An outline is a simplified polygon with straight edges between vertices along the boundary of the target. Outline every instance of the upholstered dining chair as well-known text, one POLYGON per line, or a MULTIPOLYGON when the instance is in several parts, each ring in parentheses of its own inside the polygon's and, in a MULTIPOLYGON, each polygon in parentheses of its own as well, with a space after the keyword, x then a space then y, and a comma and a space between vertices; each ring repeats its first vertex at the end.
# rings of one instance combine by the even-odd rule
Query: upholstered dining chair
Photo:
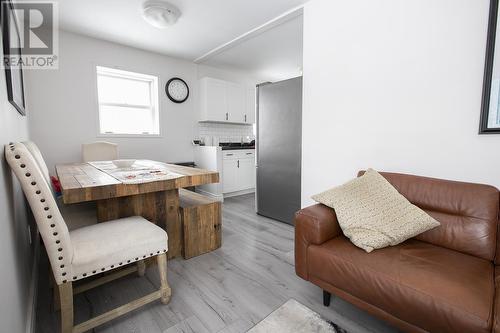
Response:
MULTIPOLYGON (((68 205, 67 205, 62 202, 62 198, 56 198, 56 202, 61 213, 66 220, 66 223, 69 230, 73 230, 85 226, 91 225, 97 223, 97 214, 95 202, 86 202, 68 205)), ((22 144, 24 144, 28 150, 32 155, 41 171, 44 178, 48 184, 54 195, 55 194, 51 185, 51 181, 48 167, 38 146, 32 141, 23 141, 22 144)))
POLYGON ((82 144, 82 158, 83 162, 98 161, 110 160, 114 160, 118 159, 118 145, 113 143, 103 141, 94 142, 90 143, 82 144))
POLYGON ((13 143, 5 146, 5 155, 7 161, 20 183, 31 208, 46 249, 59 294, 62 333, 75 333, 84 332, 158 299, 165 305, 169 302, 172 293, 167 281, 167 264, 168 236, 164 230, 141 217, 137 216, 119 219, 69 231, 56 203, 51 191, 36 161, 23 143, 13 143), (80 293, 136 271, 144 276, 145 265, 143 259, 156 256, 160 275, 160 287, 157 291, 74 326, 73 317, 73 295, 80 293), (107 271, 113 271, 106 275, 74 287, 73 283, 107 271))

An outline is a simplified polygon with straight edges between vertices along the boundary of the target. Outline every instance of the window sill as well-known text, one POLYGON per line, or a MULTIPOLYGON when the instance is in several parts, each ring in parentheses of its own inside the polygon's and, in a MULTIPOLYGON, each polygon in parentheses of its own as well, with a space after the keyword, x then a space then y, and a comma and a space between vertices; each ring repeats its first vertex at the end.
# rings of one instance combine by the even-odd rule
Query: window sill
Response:
POLYGON ((99 138, 162 138, 164 137, 160 134, 106 134, 100 133, 96 136, 99 138))

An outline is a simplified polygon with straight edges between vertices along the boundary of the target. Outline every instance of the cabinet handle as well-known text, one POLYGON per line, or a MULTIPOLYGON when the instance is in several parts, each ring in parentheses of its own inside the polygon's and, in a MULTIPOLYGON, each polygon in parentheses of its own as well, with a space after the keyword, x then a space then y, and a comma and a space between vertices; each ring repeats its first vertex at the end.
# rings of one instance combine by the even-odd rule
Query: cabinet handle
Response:
POLYGON ((252 155, 254 153, 246 153, 246 155, 252 155))
POLYGON ((226 154, 226 156, 233 156, 235 154, 226 154))
POLYGON ((247 117, 246 113, 244 117, 245 121, 246 123, 247 121, 247 117))
POLYGON ((238 159, 237 164, 238 169, 240 166, 240 161, 238 159))
POLYGON ((226 111, 226 120, 228 120, 228 113, 226 111))

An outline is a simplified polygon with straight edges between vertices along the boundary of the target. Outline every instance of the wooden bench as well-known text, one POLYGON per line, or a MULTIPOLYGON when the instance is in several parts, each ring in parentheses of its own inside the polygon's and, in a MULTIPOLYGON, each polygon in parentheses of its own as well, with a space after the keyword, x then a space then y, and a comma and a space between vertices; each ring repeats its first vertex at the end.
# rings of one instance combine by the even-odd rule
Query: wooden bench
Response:
POLYGON ((222 217, 221 202, 216 200, 188 190, 180 189, 179 192, 180 214, 183 227, 183 239, 182 254, 185 260, 214 250, 221 247, 222 217))

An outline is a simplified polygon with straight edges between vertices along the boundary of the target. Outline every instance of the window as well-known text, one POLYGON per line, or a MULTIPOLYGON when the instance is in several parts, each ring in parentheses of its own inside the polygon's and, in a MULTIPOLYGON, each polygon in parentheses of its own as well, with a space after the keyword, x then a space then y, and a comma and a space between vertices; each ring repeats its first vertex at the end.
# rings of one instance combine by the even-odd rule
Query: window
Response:
POLYGON ((158 84, 158 78, 154 76, 97 66, 97 81, 100 134, 107 135, 159 135, 158 84))

